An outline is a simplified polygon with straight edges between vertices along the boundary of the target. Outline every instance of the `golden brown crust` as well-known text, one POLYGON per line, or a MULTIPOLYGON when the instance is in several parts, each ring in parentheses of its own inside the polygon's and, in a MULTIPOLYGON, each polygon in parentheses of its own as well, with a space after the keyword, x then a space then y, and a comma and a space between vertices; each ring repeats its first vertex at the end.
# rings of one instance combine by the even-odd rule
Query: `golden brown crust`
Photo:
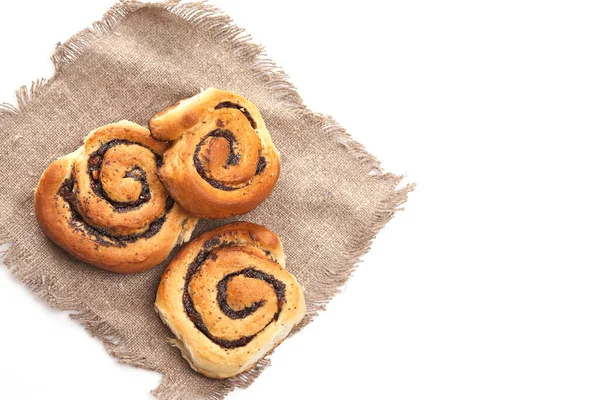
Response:
POLYGON ((160 170, 159 175, 170 194, 182 208, 195 215, 211 219, 223 218, 248 212, 255 208, 269 196, 279 176, 280 168, 279 154, 272 141, 258 108, 244 97, 225 91, 211 88, 191 98, 183 100, 157 114, 148 122, 152 136, 160 140, 174 141, 164 155, 164 163, 160 170))
POLYGON ((263 226, 245 222, 238 222, 223 226, 198 237, 177 254, 165 271, 158 288, 155 306, 161 318, 177 337, 173 342, 181 351, 184 357, 197 372, 212 378, 229 378, 250 369, 263 357, 284 340, 294 326, 300 322, 305 313, 305 303, 302 289, 294 277, 286 271, 283 250, 278 237, 263 226))
POLYGON ((160 157, 166 145, 151 138, 147 129, 126 120, 95 129, 85 140, 83 146, 76 151, 53 162, 44 172, 37 187, 34 199, 36 216, 43 231, 53 242, 84 262, 113 272, 130 273, 144 271, 164 261, 177 242, 188 241, 197 220, 175 205, 168 207, 169 199, 166 191, 156 176, 156 156, 160 157), (147 201, 138 201, 142 196, 148 196, 147 201), (103 190, 105 194, 97 194, 97 190, 103 190), (102 183, 102 189, 98 189, 98 183, 102 183), (143 193, 146 185, 148 193, 143 193))

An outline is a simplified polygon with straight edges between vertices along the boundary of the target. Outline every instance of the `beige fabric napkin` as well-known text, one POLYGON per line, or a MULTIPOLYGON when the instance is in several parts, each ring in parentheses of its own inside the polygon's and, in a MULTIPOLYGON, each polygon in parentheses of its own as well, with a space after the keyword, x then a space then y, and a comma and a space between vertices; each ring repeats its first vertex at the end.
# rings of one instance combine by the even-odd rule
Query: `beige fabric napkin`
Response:
MULTIPOLYGON (((238 92, 258 105, 282 157, 281 177, 272 195, 254 211, 240 218, 265 225, 281 237, 287 256, 287 266, 306 290, 307 315, 300 328, 309 323, 346 281, 361 255, 367 251, 371 240, 404 201, 412 186, 399 187, 401 177, 381 171, 379 164, 333 120, 308 110, 287 78, 228 17, 205 3, 178 5, 174 2, 153 5, 134 2, 116 4, 93 28, 79 33, 58 47, 53 57, 56 71, 52 79, 39 81, 17 93, 18 105, 0 104, 0 138, 3 150, 0 162, 0 243, 13 243, 4 260, 15 276, 52 307, 70 312, 92 335, 101 339, 112 356, 121 362, 160 372, 165 377, 154 393, 159 399, 192 398, 221 399, 235 387, 249 385, 270 361, 262 360, 256 369, 229 380, 212 380, 196 374, 168 342, 172 335, 152 309, 155 293, 164 265, 137 275, 116 275, 82 264, 49 241, 37 225, 33 210, 33 192, 40 175, 53 159, 75 150, 89 131, 96 127, 126 118, 144 125, 154 113, 182 98, 189 97, 210 86, 238 92)), ((205 231, 229 221, 200 221, 195 234, 205 231)))

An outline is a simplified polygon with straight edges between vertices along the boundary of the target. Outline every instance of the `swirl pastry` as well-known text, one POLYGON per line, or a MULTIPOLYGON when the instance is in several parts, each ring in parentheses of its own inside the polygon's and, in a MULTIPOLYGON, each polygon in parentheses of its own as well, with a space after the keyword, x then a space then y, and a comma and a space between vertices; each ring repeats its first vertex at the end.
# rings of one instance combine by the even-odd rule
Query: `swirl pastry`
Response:
POLYGON ((293 327, 298 324, 305 314, 305 302, 303 292, 295 278, 284 269, 284 256, 281 244, 277 236, 264 227, 246 222, 238 222, 226 225, 204 234, 188 244, 175 258, 165 270, 158 289, 155 307, 161 318, 177 337, 174 342, 193 369, 208 377, 219 378, 229 378, 250 369, 264 356, 286 338, 293 327))
POLYGON ((211 219, 224 218, 249 212, 266 199, 271 192, 278 178, 280 169, 279 154, 273 143, 260 113, 255 105, 246 99, 233 93, 211 88, 193 97, 181 101, 154 116, 148 123, 153 137, 159 140, 174 141, 164 155, 164 163, 159 172, 159 176, 176 202, 185 210, 197 216, 211 219))
POLYGON ((197 220, 178 207, 170 197, 158 178, 157 172, 167 145, 152 138, 147 129, 128 121, 122 121, 93 130, 84 140, 84 145, 74 152, 56 160, 44 171, 35 193, 35 212, 40 225, 45 234, 58 245, 82 261, 110 271, 128 273, 146 270, 164 261, 175 245, 188 240, 197 220))

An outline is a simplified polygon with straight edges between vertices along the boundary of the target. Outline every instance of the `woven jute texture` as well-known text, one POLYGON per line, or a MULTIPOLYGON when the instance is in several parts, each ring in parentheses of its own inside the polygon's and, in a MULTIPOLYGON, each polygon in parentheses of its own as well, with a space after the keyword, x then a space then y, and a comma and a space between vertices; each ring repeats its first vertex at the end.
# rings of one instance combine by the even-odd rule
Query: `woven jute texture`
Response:
MULTIPOLYGON (((141 274, 121 275, 102 271, 79 262, 49 241, 38 227, 33 210, 33 193, 41 173, 55 159, 76 149, 90 130, 125 118, 145 126, 152 115, 180 99, 191 96, 210 86, 240 93, 258 105, 282 158, 281 176, 272 195, 254 211, 237 219, 263 224, 280 236, 287 256, 287 266, 306 290, 307 316, 294 333, 308 324, 345 283, 359 259, 368 249, 372 239, 405 200, 412 185, 401 185, 401 177, 383 172, 378 163, 332 119, 308 110, 286 77, 250 38, 223 13, 206 3, 186 4, 169 3, 147 4, 126 1, 115 5, 101 20, 58 47, 53 56, 55 75, 48 80, 41 80, 17 91, 17 105, 0 104, 0 139, 3 151, 0 160, 0 243, 11 243, 3 260, 15 276, 52 307, 67 311, 93 335, 101 340, 110 354, 120 362, 163 373, 163 380, 153 394, 160 399, 189 398, 221 399, 234 388, 248 386, 269 363, 268 357, 252 370, 229 380, 212 380, 195 373, 168 341, 173 335, 162 323, 153 309, 156 288, 166 263, 141 274)), ((195 235, 230 221, 199 221, 195 235)))

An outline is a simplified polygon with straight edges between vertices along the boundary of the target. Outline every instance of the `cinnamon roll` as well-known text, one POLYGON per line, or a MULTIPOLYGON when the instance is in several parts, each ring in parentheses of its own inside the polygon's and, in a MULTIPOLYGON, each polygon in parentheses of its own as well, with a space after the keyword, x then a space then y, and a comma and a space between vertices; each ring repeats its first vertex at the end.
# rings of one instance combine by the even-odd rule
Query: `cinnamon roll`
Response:
POLYGON ((251 368, 264 356, 286 338, 292 328, 300 322, 305 313, 305 303, 303 291, 294 277, 285 270, 285 259, 281 243, 276 235, 263 226, 245 222, 238 222, 223 226, 200 236, 179 252, 164 272, 158 289, 155 306, 162 320, 178 338, 174 342, 193 369, 206 376, 216 378, 232 377, 251 368))
POLYGON ((245 98, 230 92, 211 88, 193 97, 181 101, 154 116, 148 123, 153 137, 159 140, 174 141, 164 155, 164 162, 159 172, 159 176, 176 202, 185 210, 197 216, 211 219, 224 218, 249 212, 266 199, 271 192, 279 176, 280 169, 279 154, 272 141, 258 108, 245 98))
POLYGON ((122 121, 93 130, 85 139, 83 146, 72 153, 56 160, 43 172, 35 193, 35 212, 43 232, 55 243, 82 261, 107 270, 124 273, 140 272, 163 262, 175 245, 189 240, 197 219, 186 213, 175 204, 158 178, 157 171, 161 164, 166 144, 152 138, 148 130, 129 121, 122 121))

